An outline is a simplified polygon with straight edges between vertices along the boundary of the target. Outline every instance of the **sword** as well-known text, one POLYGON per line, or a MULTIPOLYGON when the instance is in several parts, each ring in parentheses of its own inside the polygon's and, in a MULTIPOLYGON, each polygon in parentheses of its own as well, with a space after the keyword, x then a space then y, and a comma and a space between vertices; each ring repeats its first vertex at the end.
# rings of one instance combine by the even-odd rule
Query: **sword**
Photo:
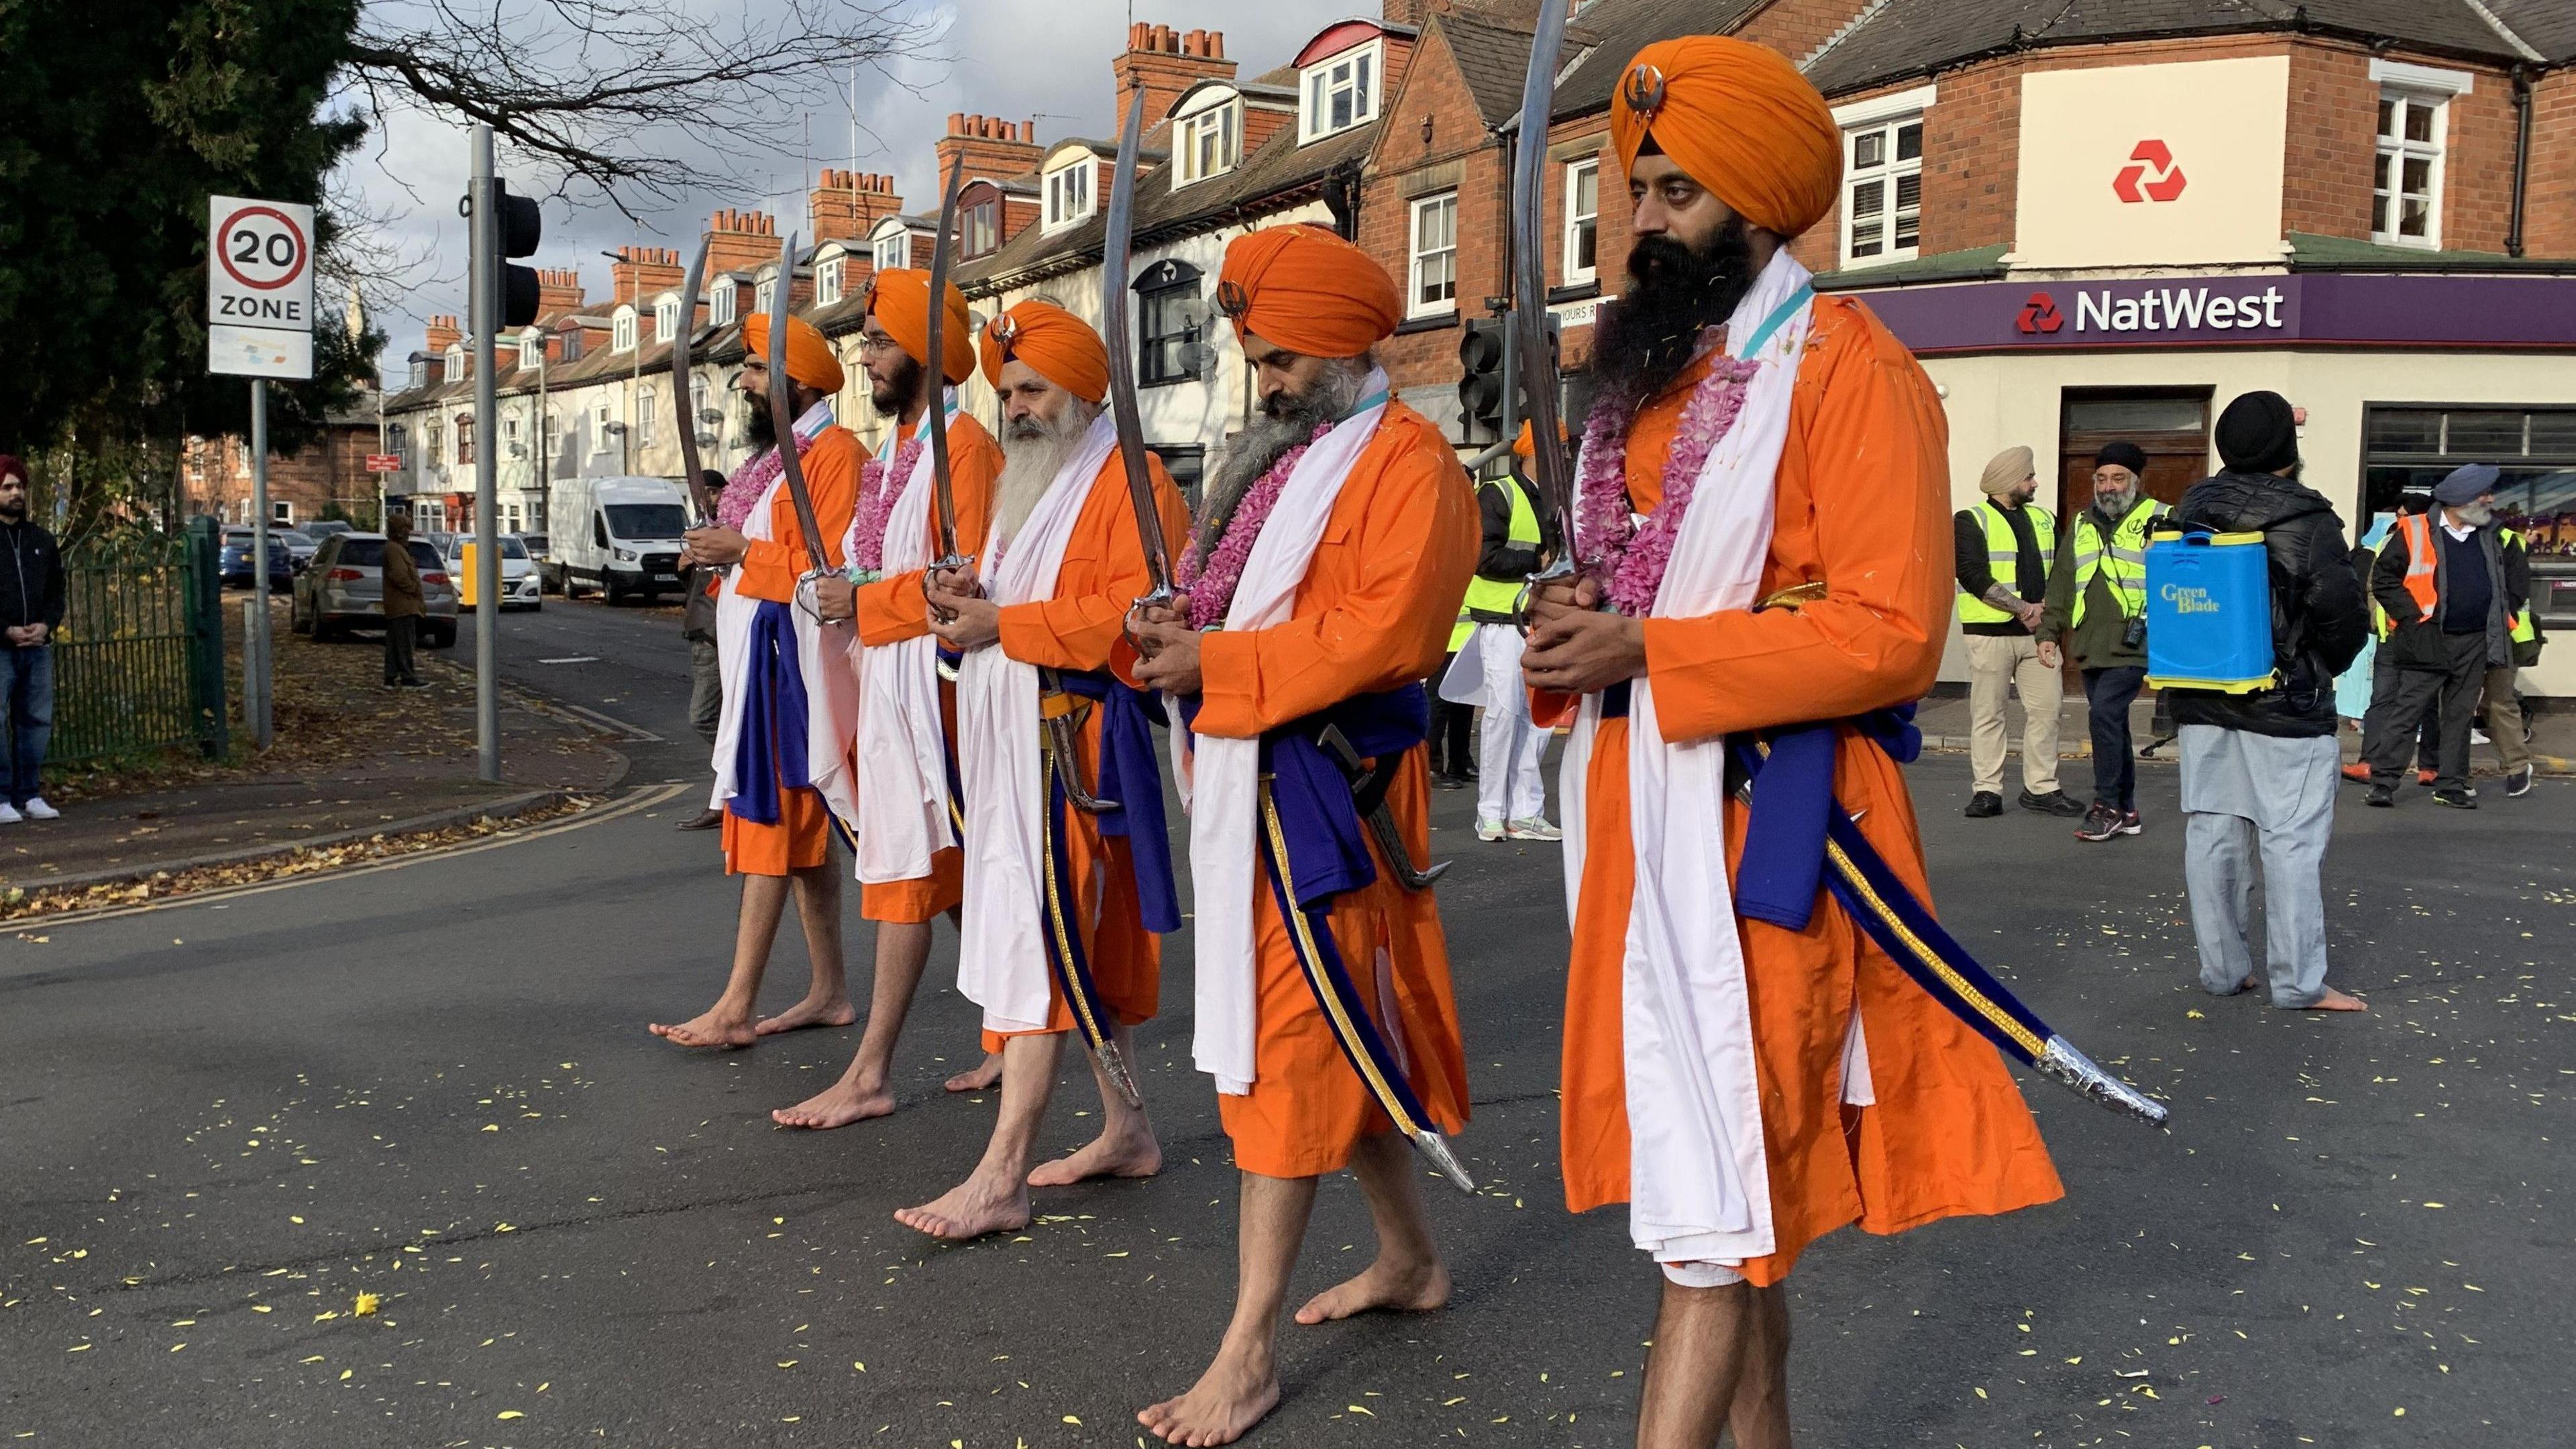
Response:
POLYGON ((951 265, 963 161, 962 152, 949 169, 931 268, 924 381, 930 425, 929 432, 938 533, 942 556, 932 562, 924 576, 925 590, 931 573, 973 571, 974 558, 958 554, 955 509, 943 399, 944 373, 945 294, 951 265))
POLYGON ((1102 285, 1102 330, 1109 351, 1111 408, 1140 541, 1149 571, 1150 589, 1133 607, 1167 606, 1176 597, 1168 549, 1146 459, 1132 355, 1128 350, 1130 293, 1128 288, 1137 169, 1142 127, 1142 106, 1131 106, 1122 136, 1108 204, 1102 285))
POLYGON ((1569 4, 1541 5, 1524 85, 1513 163, 1513 305, 1511 318, 1525 413, 1533 438, 1532 478, 1542 503, 1555 514, 1561 539, 1558 555, 1530 579, 1517 602, 1526 629, 1527 606, 1539 586, 1574 576, 1574 489, 1561 442, 1560 392, 1548 338, 1545 263, 1541 237, 1546 150, 1557 71, 1569 4))
POLYGON ((1069 802, 1086 813, 1096 815, 1122 809, 1120 802, 1095 796, 1082 784, 1076 733, 1089 702, 1064 690, 1057 670, 1041 666, 1038 671, 1041 694, 1040 705, 1045 749, 1069 802))
POLYGON ((795 591, 800 605, 819 618, 818 608, 812 601, 811 580, 827 572, 822 536, 802 470, 793 429, 795 418, 787 369, 789 303, 797 238, 792 231, 784 241, 775 302, 770 319, 768 398, 784 478, 794 506, 809 567, 795 591))
POLYGON ((1392 769, 1384 765, 1372 772, 1337 726, 1325 725, 1316 736, 1316 742, 1354 784, 1354 803, 1359 806, 1361 817, 1406 891, 1425 891, 1445 873, 1452 862, 1442 861, 1417 869, 1384 795, 1392 780, 1392 769))
POLYGON ((670 361, 674 400, 678 416, 678 440, 685 478, 701 527, 716 521, 717 503, 703 480, 703 466, 697 443, 690 343, 711 238, 704 234, 683 278, 683 304, 679 330, 671 340, 670 361))

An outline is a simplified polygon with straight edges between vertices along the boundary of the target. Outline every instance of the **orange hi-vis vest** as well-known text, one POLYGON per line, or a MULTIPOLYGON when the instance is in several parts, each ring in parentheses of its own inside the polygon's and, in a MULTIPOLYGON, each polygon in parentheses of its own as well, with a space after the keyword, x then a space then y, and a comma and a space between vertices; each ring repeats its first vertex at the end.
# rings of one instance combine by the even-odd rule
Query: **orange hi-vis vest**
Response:
MULTIPOLYGON (((2439 605, 2437 582, 2437 557, 2428 514, 2401 514, 2395 521, 2396 529, 2405 539, 2410 557, 2403 584, 2419 606, 2421 619, 2428 621, 2437 617, 2439 605)), ((2388 630, 2392 633, 2396 621, 2389 621, 2388 630)))

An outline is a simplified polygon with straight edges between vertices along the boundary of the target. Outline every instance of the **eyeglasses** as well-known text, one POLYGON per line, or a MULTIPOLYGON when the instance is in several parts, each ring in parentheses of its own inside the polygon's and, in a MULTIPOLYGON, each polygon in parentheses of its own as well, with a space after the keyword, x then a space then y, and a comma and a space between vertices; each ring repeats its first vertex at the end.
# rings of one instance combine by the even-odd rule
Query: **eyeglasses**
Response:
POLYGON ((858 350, 862 355, 873 354, 896 348, 899 344, 889 335, 861 333, 858 344, 858 350))

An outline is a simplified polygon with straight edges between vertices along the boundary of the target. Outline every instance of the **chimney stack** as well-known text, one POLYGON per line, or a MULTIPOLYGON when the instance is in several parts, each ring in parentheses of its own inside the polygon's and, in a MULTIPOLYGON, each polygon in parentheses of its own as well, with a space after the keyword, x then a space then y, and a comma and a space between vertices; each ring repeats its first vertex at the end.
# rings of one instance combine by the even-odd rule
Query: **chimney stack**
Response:
POLYGON ((1197 30, 1177 34, 1170 26, 1137 22, 1131 25, 1127 50, 1113 61, 1113 73, 1117 88, 1117 134, 1123 134, 1130 106, 1142 102, 1147 108, 1143 127, 1149 133, 1186 89, 1204 80, 1234 80, 1238 65, 1225 57, 1222 31, 1197 30))
POLYGON ((456 315, 431 315, 428 321, 425 333, 424 350, 434 355, 442 356, 450 348, 462 340, 461 328, 456 315))
POLYGON ((951 164, 962 156, 965 179, 988 177, 999 181, 1033 172, 1044 154, 1036 141, 1034 118, 1018 123, 980 114, 950 113, 946 134, 934 145, 937 163, 935 183, 942 196, 951 164))
POLYGON ((649 299, 657 293, 677 287, 684 278, 677 250, 658 247, 628 245, 619 247, 612 268, 612 294, 608 301, 610 307, 627 303, 649 311, 649 299))
POLYGON ((809 197, 809 216, 812 240, 817 245, 827 241, 860 242, 883 217, 900 213, 902 202, 890 175, 825 168, 809 197))
POLYGON ((540 297, 538 320, 540 324, 562 313, 579 311, 585 304, 584 292, 577 267, 560 269, 539 269, 540 297))
MULTIPOLYGON (((774 218, 762 212, 727 208, 714 212, 707 227, 710 235, 707 271, 709 278, 729 271, 752 272, 779 259, 780 243, 774 218)), ((680 279, 675 275, 671 286, 680 279)))

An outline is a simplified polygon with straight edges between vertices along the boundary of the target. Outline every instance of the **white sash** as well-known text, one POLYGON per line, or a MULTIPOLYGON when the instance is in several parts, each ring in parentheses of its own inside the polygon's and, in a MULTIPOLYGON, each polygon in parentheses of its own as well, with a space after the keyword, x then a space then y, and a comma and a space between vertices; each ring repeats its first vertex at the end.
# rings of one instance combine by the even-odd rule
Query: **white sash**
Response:
MULTIPOLYGON (((934 636, 925 634, 895 644, 855 648, 862 701, 856 729, 856 772, 868 787, 858 797, 857 879, 866 884, 885 884, 928 877, 934 852, 953 844, 934 636)), ((887 575, 925 568, 932 560, 929 521, 935 490, 931 449, 922 447, 888 517, 880 565, 887 575)), ((943 398, 943 414, 953 417, 951 389, 943 398)), ((923 435, 934 419, 925 411, 923 435)))
MULTIPOLYGON (((1051 991, 1040 899, 1044 852, 1048 849, 1039 729, 1039 680, 1036 666, 1009 657, 998 643, 964 654, 957 684, 958 746, 966 818, 959 991, 985 1009, 984 1026, 998 1033, 1042 1029, 1050 1013, 1051 991)), ((1104 410, 1033 508, 1016 536, 989 544, 980 571, 986 597, 1004 607, 1053 598, 1065 549, 1117 439, 1113 419, 1104 410)))
MULTIPOLYGON (((1192 818, 1190 861, 1194 886, 1196 963, 1194 1060, 1199 1069, 1215 1076, 1220 1093, 1249 1094, 1255 1074, 1257 1023, 1255 916, 1258 741, 1193 735, 1184 792, 1192 818)), ((1307 450, 1292 471, 1251 552, 1224 621, 1224 629, 1241 633, 1286 622, 1342 486, 1385 415, 1386 375, 1373 369, 1360 394, 1377 402, 1345 419, 1307 450)))
MULTIPOLYGON (((1632 1241, 1661 1261, 1736 1263, 1771 1253, 1775 1243, 1743 953, 1726 863, 1724 740, 1666 743, 1659 730, 1651 682, 1642 674, 1630 682, 1628 802, 1637 873, 1622 962, 1625 1093, 1631 1128, 1630 1207, 1632 1241)), ((1764 343, 1740 414, 1705 462, 1652 611, 1655 617, 1692 617, 1751 607, 1757 598, 1774 522, 1775 476, 1787 435, 1797 372, 1812 315, 1812 305, 1800 309, 1764 343)), ((1567 822, 1568 914, 1574 907, 1584 862, 1588 767, 1600 720, 1601 695, 1587 695, 1561 765, 1560 794, 1567 822)), ((1810 281, 1809 272, 1783 250, 1775 255, 1728 321, 1729 353, 1736 356, 1766 320, 1810 281)))

